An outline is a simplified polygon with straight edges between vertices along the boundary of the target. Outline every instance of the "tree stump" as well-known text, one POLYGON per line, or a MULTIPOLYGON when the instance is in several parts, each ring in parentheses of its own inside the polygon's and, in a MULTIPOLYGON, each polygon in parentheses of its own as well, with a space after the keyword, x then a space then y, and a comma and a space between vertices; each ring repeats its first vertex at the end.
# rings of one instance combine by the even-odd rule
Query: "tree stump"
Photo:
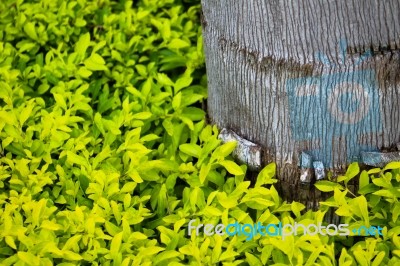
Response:
POLYGON ((226 128, 235 132, 241 137, 257 144, 262 148, 264 165, 270 162, 277 162, 277 175, 280 181, 282 194, 285 199, 305 202, 310 207, 315 207, 322 195, 313 188, 315 171, 320 179, 328 171, 340 174, 351 161, 362 161, 361 153, 390 149, 400 141, 400 92, 399 88, 400 70, 400 2, 396 0, 377 1, 319 0, 300 1, 268 0, 239 1, 235 0, 203 0, 203 29, 209 92, 208 109, 210 120, 221 128, 226 128))

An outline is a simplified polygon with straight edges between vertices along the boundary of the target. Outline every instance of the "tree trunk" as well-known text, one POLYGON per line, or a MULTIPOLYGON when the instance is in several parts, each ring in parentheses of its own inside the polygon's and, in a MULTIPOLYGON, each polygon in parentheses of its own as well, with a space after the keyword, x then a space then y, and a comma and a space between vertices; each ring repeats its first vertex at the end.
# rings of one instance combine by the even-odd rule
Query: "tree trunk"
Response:
POLYGON ((220 127, 232 130, 242 137, 261 146, 263 151, 263 165, 273 161, 277 163, 277 175, 280 180, 282 195, 288 200, 297 200, 315 208, 321 196, 313 187, 310 173, 314 173, 313 166, 318 167, 320 177, 322 163, 325 169, 340 174, 351 161, 362 161, 361 152, 381 151, 392 148, 400 139, 400 100, 399 96, 400 58, 398 51, 400 47, 400 2, 396 0, 328 0, 291 1, 281 0, 203 0, 203 29, 209 90, 208 110, 211 121, 220 127), (312 156, 312 161, 307 161, 307 155, 312 156))

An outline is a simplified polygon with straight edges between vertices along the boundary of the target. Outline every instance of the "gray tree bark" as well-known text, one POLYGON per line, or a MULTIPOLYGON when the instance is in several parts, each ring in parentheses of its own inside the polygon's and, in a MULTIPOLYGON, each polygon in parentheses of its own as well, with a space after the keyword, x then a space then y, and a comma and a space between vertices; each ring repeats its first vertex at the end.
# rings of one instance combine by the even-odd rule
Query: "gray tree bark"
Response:
POLYGON ((221 128, 231 129, 244 138, 260 145, 263 149, 263 163, 276 162, 278 167, 277 175, 281 182, 281 192, 287 200, 298 200, 315 207, 321 196, 311 185, 301 186, 299 166, 302 152, 311 155, 314 161, 321 161, 327 170, 340 174, 351 161, 360 160, 360 151, 379 151, 392 148, 400 139, 400 57, 398 51, 400 47, 400 0, 318 0, 298 1, 276 0, 203 0, 203 29, 209 90, 208 110, 211 121, 221 128))

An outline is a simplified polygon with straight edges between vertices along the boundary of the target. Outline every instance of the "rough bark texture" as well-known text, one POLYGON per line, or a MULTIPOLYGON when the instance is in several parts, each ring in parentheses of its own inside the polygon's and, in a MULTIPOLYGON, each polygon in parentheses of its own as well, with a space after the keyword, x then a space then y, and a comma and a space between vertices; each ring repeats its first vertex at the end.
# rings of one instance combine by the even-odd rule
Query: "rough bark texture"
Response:
POLYGON ((299 160, 300 154, 304 151, 312 155, 315 160, 322 161, 327 169, 340 172, 352 161, 359 159, 360 151, 380 150, 391 147, 400 141, 400 55, 400 0, 319 0, 297 1, 275 0, 203 0, 203 27, 209 87, 208 109, 211 120, 221 128, 231 129, 244 138, 262 146, 264 150, 264 163, 277 162, 283 196, 289 200, 300 200, 314 207, 321 195, 309 186, 301 187, 299 180, 300 175, 299 160))

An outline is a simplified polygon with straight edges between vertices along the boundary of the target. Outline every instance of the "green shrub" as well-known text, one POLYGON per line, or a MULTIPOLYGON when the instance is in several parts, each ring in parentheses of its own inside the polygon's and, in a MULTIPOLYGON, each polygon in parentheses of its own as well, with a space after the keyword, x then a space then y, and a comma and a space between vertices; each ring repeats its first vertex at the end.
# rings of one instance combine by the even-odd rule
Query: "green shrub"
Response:
POLYGON ((235 143, 220 144, 218 129, 205 123, 205 113, 201 107, 207 95, 201 32, 198 18, 200 7, 198 1, 151 0, 136 1, 86 0, 66 1, 40 0, 5 0, 0 2, 0 258, 2 265, 187 265, 236 264, 317 265, 361 265, 398 264, 400 255, 398 186, 400 164, 390 164, 385 168, 360 173, 360 196, 352 195, 346 188, 348 181, 359 174, 358 166, 353 164, 345 176, 339 178, 343 184, 324 181, 316 185, 320 190, 333 192, 333 197, 322 203, 319 212, 305 211, 303 204, 283 202, 273 185, 276 181, 274 164, 268 165, 259 175, 254 188, 245 179, 246 167, 237 165, 230 156, 235 143), (246 236, 188 235, 187 224, 193 219, 203 223, 289 223, 300 222, 306 224, 322 222, 328 209, 334 209, 351 228, 361 225, 382 225, 384 237, 336 237, 320 236, 259 237, 247 241, 246 236))

